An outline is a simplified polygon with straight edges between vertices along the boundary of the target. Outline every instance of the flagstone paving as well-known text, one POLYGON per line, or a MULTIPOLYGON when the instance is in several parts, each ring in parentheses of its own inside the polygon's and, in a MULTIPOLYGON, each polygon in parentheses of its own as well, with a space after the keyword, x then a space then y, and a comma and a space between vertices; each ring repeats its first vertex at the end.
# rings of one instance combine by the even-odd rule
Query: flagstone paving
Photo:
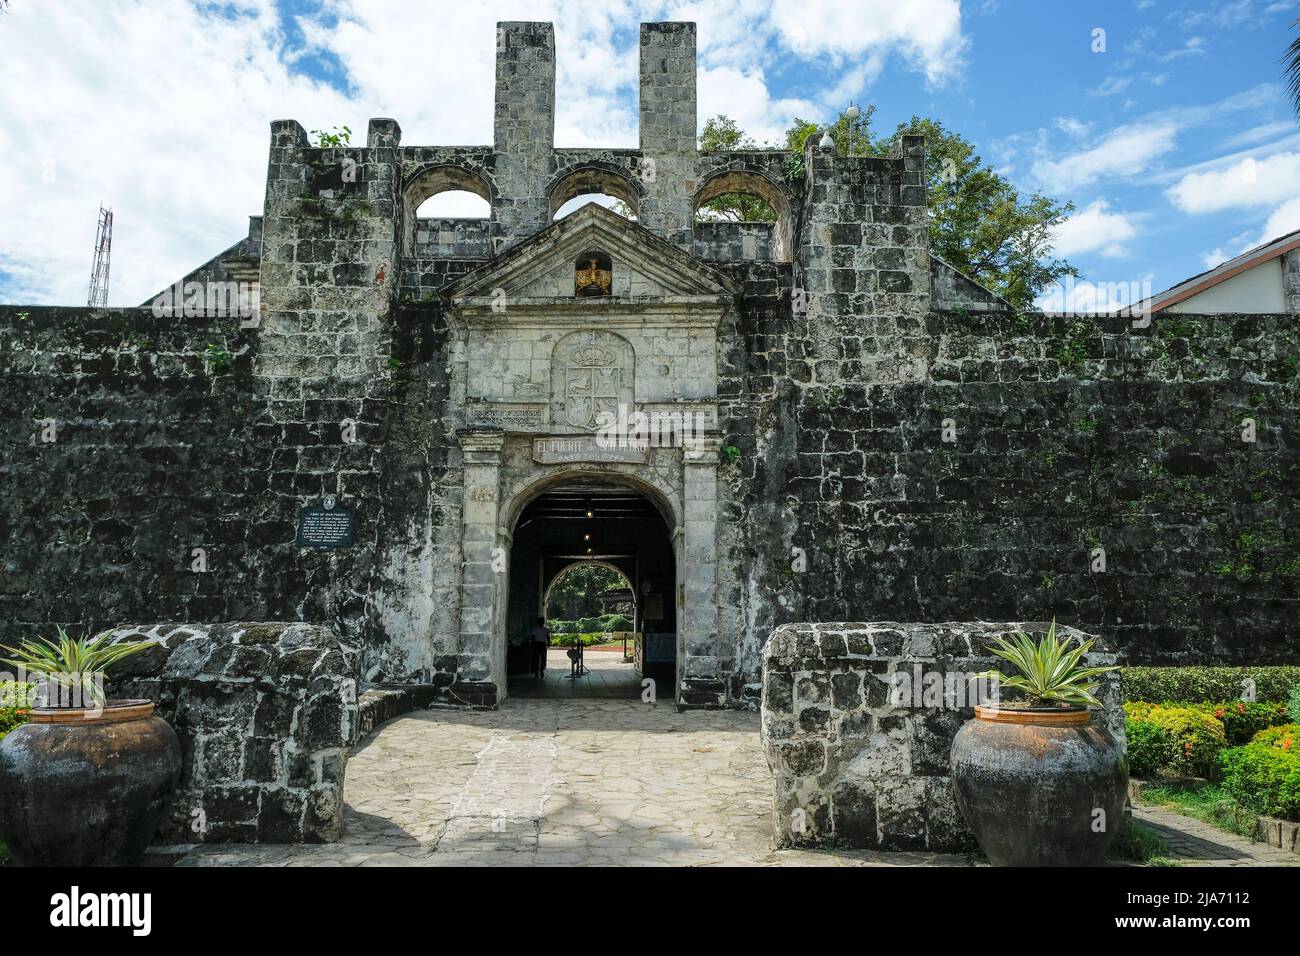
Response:
MULTIPOLYGON (((421 710, 386 722, 359 745, 346 770, 347 831, 341 843, 311 846, 205 846, 192 848, 177 859, 178 865, 352 866, 505 865, 763 865, 864 866, 972 865, 970 857, 925 853, 776 850, 771 849, 771 777, 759 744, 758 714, 734 711, 677 712, 670 704, 651 705, 640 701, 512 699, 496 712, 421 710)), ((1201 835, 1178 845, 1179 855, 1209 854, 1211 846, 1228 846, 1236 861, 1282 862, 1269 853, 1250 852, 1225 834, 1210 840, 1201 835)), ((1195 821, 1138 808, 1139 819, 1198 835, 1195 821)))

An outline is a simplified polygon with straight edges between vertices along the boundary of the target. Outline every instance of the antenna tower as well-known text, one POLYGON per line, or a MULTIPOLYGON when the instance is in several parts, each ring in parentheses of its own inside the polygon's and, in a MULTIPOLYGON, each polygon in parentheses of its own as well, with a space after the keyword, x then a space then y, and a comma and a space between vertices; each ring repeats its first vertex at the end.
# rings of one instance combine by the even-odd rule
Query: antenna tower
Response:
POLYGON ((88 305, 92 307, 106 307, 108 296, 113 218, 112 210, 100 205, 99 215, 92 270, 89 288, 88 305))

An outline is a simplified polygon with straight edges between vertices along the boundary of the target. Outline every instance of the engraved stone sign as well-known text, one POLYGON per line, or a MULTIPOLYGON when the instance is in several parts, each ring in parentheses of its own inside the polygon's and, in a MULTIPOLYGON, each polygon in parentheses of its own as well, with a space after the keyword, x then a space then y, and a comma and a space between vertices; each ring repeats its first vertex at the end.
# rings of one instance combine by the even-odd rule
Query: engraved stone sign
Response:
POLYGON ((632 444, 624 443, 603 442, 593 436, 578 436, 535 438, 533 444, 533 459, 539 463, 552 464, 573 462, 646 463, 649 459, 649 448, 639 448, 632 444))
POLYGON ((298 546, 322 550, 351 547, 353 543, 353 525, 354 513, 353 509, 344 508, 304 507, 300 512, 296 542, 298 546))
POLYGON ((536 432, 546 430, 547 407, 544 402, 494 402, 478 400, 471 400, 466 403, 467 416, 470 427, 499 427, 506 431, 536 432))

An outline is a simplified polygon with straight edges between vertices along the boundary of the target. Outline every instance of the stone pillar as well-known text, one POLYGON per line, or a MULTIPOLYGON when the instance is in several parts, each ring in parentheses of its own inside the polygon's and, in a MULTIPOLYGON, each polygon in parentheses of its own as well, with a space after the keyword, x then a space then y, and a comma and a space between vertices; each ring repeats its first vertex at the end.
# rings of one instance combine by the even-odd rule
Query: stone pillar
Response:
POLYGON ((1284 307, 1289 314, 1300 314, 1300 249, 1295 249, 1282 255, 1282 268, 1284 307))
POLYGON ((717 579, 717 471, 721 444, 719 436, 713 435, 688 444, 683 451, 684 470, 683 493, 684 508, 683 537, 680 559, 682 567, 677 610, 681 682, 677 692, 681 707, 718 707, 726 705, 726 690, 719 673, 717 579))
POLYGON ((495 553, 498 543, 497 520, 499 505, 500 471, 504 433, 499 430, 460 429, 456 434, 463 451, 462 572, 457 682, 452 687, 452 697, 471 706, 497 706, 505 686, 504 648, 497 648, 496 634, 499 628, 500 596, 506 585, 506 562, 495 553))
POLYGON ((370 395, 386 377, 390 343, 386 324, 396 272, 399 207, 397 157, 400 131, 392 120, 372 120, 368 147, 312 148, 303 127, 293 119, 272 122, 260 265, 262 319, 254 371, 273 398, 296 402, 305 399, 345 400, 370 395))
POLYGON ((692 199, 697 179, 696 126, 696 24, 684 22, 641 23, 640 34, 640 172, 645 194, 640 210, 639 224, 690 252, 693 235, 692 199))
POLYGON ((499 194, 491 212, 491 235, 495 254, 543 230, 549 223, 549 210, 544 188, 554 168, 555 48, 553 24, 538 22, 501 22, 497 24, 496 80, 494 121, 495 179, 499 194))

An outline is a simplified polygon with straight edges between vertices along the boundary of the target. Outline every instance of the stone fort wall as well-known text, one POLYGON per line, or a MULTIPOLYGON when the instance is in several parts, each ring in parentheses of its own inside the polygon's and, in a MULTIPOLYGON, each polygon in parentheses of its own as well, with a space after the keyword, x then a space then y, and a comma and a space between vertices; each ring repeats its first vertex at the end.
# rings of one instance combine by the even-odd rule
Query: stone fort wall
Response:
POLYGON ((0 614, 22 634, 62 625, 93 630, 132 621, 301 620, 325 625, 360 648, 362 680, 427 682, 456 700, 464 470, 456 430, 463 422, 444 287, 545 227, 561 202, 595 186, 630 203, 641 225, 736 279, 743 291, 718 332, 718 664, 731 700, 756 699, 763 643, 776 625, 809 620, 1043 620, 1053 616, 1103 637, 1130 661, 1295 661, 1300 542, 1293 493, 1300 471, 1296 316, 1179 316, 1136 329, 1125 319, 1020 315, 928 255, 923 142, 910 137, 888 158, 695 152, 694 31, 681 24, 645 24, 642 34, 642 143, 638 151, 553 148, 554 42, 547 24, 502 24, 493 146, 404 146, 394 120, 371 120, 365 146, 313 149, 296 121, 272 123, 265 207, 244 238, 189 278, 258 277, 262 304, 255 329, 234 318, 157 318, 147 309, 0 307, 0 554, 0 614), (358 513, 354 547, 321 553, 294 546, 296 513, 331 493, 358 513), (690 225, 695 205, 737 187, 768 199, 779 215, 772 226, 690 225), (419 202, 445 188, 472 188, 493 205, 487 224, 416 219, 419 202))
MULTIPOLYGON (((815 374, 809 341, 790 315, 788 268, 745 266, 746 302, 720 344, 721 433, 738 454, 720 465, 720 619, 733 697, 757 681, 761 644, 778 624, 830 617, 908 620, 1059 618, 1106 637, 1131 662, 1293 662, 1300 558, 1293 491, 1299 474, 1294 317, 1185 316, 1136 331, 1125 320, 930 312, 900 342, 925 368, 905 380, 868 377, 852 364, 836 377, 815 374), (806 571, 793 570, 792 547, 806 554, 806 571), (1256 422, 1255 442, 1241 440, 1246 418, 1256 422), (944 419, 951 419, 956 441, 943 441, 944 419)), ((328 624, 365 647, 365 678, 451 683, 456 649, 446 591, 455 589, 460 473, 455 440, 440 434, 444 330, 431 306, 398 309, 390 343, 400 363, 363 408, 360 446, 342 442, 338 407, 321 398, 295 406, 302 421, 281 421, 283 406, 261 394, 252 366, 257 344, 203 324, 174 324, 136 310, 0 308, 0 405, 5 435, 0 487, 7 508, 0 530, 5 558, 0 607, 17 634, 64 626, 97 629, 144 618, 194 622, 286 618, 328 624), (358 509, 358 540, 353 549, 319 553, 293 546, 296 511, 329 491, 358 509), (216 370, 206 347, 225 340, 234 356, 230 369, 216 370), (207 571, 194 571, 195 547, 205 551, 207 571), (58 422, 56 442, 42 440, 49 419, 58 422), (408 622, 422 616, 428 629, 414 634, 408 622), (422 574, 445 590, 418 587, 422 574)))

